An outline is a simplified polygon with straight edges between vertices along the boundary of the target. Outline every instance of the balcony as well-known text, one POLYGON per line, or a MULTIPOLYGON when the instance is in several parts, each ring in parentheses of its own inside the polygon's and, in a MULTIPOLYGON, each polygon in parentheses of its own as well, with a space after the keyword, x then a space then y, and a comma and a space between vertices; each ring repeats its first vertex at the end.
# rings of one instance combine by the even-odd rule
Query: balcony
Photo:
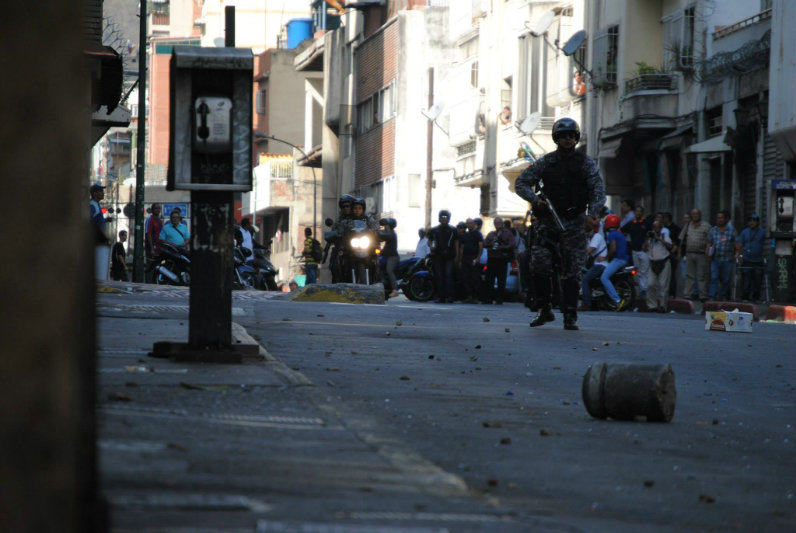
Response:
POLYGON ((669 74, 643 74, 633 78, 625 80, 625 95, 627 96, 640 91, 666 91, 668 92, 677 90, 677 80, 675 75, 669 74))
POLYGON ((648 117, 658 117, 664 119, 668 125, 669 119, 678 116, 678 97, 679 85, 678 81, 679 75, 673 74, 657 73, 653 74, 644 74, 625 80, 624 85, 624 94, 620 102, 623 121, 648 117))

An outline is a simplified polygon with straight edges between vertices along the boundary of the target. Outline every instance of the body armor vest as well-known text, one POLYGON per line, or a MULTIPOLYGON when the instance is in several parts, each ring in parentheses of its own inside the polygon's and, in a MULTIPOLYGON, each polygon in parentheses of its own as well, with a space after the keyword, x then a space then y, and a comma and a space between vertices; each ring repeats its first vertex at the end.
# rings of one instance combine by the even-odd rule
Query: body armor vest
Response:
POLYGON ((569 219, 574 219, 585 211, 588 204, 589 196, 586 173, 584 171, 585 155, 576 151, 570 157, 562 157, 555 152, 549 156, 550 162, 542 173, 542 191, 551 202, 560 216, 569 219))

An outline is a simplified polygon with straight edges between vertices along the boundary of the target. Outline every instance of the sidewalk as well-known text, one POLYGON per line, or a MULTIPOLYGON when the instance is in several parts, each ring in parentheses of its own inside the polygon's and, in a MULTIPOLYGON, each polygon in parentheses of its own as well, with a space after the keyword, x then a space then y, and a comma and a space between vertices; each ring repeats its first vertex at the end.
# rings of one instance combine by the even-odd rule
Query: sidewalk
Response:
MULTIPOLYGON (((379 434, 378 424, 355 413, 337 413, 330 385, 321 389, 262 350, 263 360, 239 365, 209 365, 176 363, 146 356, 155 340, 185 341, 188 327, 187 311, 148 305, 149 319, 138 313, 123 314, 136 305, 111 306, 98 302, 98 448, 102 492, 108 504, 112 531, 337 531, 416 532, 511 530, 518 526, 504 510, 469 490, 460 478, 443 471, 402 446, 397 439, 379 434)), ((235 323, 232 331, 237 342, 255 342, 235 323)))

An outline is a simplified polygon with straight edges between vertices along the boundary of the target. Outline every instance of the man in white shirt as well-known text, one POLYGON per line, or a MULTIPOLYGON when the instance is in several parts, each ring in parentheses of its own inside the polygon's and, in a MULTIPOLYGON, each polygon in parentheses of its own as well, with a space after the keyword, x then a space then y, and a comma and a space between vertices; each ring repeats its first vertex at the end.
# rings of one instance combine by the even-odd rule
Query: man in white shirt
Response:
POLYGON ((608 263, 607 258, 607 245, 604 237, 600 229, 601 224, 598 220, 592 227, 587 224, 586 230, 590 232, 587 253, 590 257, 589 262, 593 261, 592 265, 582 278, 582 306, 577 310, 582 311, 587 311, 591 310, 591 295, 590 282, 595 279, 599 279, 608 263))
POLYGON ((668 230, 662 227, 662 222, 656 218, 652 225, 652 230, 648 233, 648 237, 643 246, 644 251, 648 253, 650 261, 650 268, 647 291, 647 311, 665 312, 667 308, 671 270, 670 252, 672 247, 672 242, 668 230))
POLYGON ((418 231, 419 239, 418 243, 416 247, 415 256, 416 257, 421 259, 426 257, 430 252, 430 248, 428 244, 428 240, 425 234, 425 230, 421 228, 418 231))

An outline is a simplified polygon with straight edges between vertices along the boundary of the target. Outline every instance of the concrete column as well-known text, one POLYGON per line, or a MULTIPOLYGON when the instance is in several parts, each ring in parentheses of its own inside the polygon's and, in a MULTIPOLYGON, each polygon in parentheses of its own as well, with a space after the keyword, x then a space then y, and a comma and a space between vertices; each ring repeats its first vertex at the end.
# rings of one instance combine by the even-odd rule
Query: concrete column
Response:
POLYGON ((304 129, 304 150, 308 153, 313 147, 313 103, 312 88, 308 80, 305 80, 305 99, 304 122, 305 120, 304 129))
POLYGON ((6 74, 0 86, 0 99, 7 104, 0 126, 0 143, 6 156, 0 159, 0 195, 6 200, 0 214, 0 249, 3 253, 0 335, 3 351, 0 361, 0 509, 0 531, 98 532, 102 514, 96 507, 96 474, 94 452, 94 321, 93 248, 91 228, 88 219, 88 167, 91 86, 85 68, 83 8, 88 2, 43 1, 6 3, 0 23, 0 33, 11 46, 0 47, 0 61, 6 74), (32 223, 32 207, 48 216, 44 223, 32 223))

